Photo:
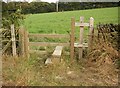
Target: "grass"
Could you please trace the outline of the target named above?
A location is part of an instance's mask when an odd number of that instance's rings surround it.
[[[52,48],[48,48],[49,53],[44,55],[38,55],[34,53],[33,53],[29,59],[24,58],[20,57],[18,58],[14,58],[10,56],[3,56],[2,60],[3,70],[2,72],[3,76],[3,85],[10,86],[99,86],[107,86],[109,85],[116,86],[118,82],[117,79],[117,74],[113,71],[115,70],[110,70],[110,74],[102,74],[102,71],[106,71],[106,68],[101,67],[101,69],[94,67],[90,67],[90,64],[85,62],[85,61],[89,59],[84,59],[79,62],[73,62],[71,65],[69,61],[69,57],[66,53],[67,49],[63,51],[62,59],[63,59],[61,63],[54,66],[55,65],[50,65],[46,66],[44,63],[47,58],[50,57],[52,50],[53,52]],[[36,33],[54,33],[67,34],[67,31],[71,30],[70,29],[70,18],[74,16],[76,19],[76,21],[80,21],[79,20],[80,15],[85,17],[85,21],[87,22],[91,16],[95,18],[95,24],[98,24],[99,22],[106,23],[117,23],[117,18],[118,20],[117,13],[117,8],[105,8],[103,9],[84,10],[80,11],[72,11],[55,13],[47,13],[41,14],[27,15],[27,17],[25,20],[25,25],[29,32]],[[43,41],[42,39],[36,40],[38,39],[32,39],[29,41]],[[54,40],[44,39],[44,41],[52,41]],[[98,44],[98,48],[102,49],[105,47],[101,48]],[[38,47],[37,48],[45,50],[43,49],[45,48]],[[114,72],[115,73],[111,76],[112,72]],[[104,63],[102,66],[106,67],[105,66]],[[87,30],[84,31],[87,32]],[[113,65],[108,66],[109,67]],[[107,73],[109,73],[108,70]]]
[[[26,16],[25,22],[24,24],[28,31],[32,33],[55,33],[64,34],[68,34],[68,30],[69,32],[70,30],[71,17],[75,17],[76,21],[79,21],[79,17],[82,16],[86,17],[85,18],[85,22],[89,22],[89,18],[92,17],[93,17],[95,21],[95,25],[99,23],[99,22],[104,23],[118,23],[118,8],[116,7],[112,7],[114,8],[105,8],[97,9],[83,10],[73,11],[57,12],[59,13],[54,12],[50,13],[36,14],[31,14]],[[78,29],[80,27],[77,27],[77,31]],[[79,33],[78,31],[77,34]]]
[[[75,84],[70,81],[71,79],[69,78],[64,77],[66,76],[66,70],[68,66],[68,62],[66,65],[65,63],[59,64],[55,66],[49,65],[51,66],[45,66],[44,61],[44,59],[39,59],[37,55],[35,54],[33,54],[29,59],[18,57],[20,58],[14,58],[10,56],[4,56],[3,59],[3,85],[10,86],[29,86],[27,85],[32,86],[51,86],[55,85],[53,86],[70,85],[75,85]],[[75,71],[75,68],[80,68],[80,66],[76,64],[74,69]],[[76,81],[76,85],[79,85],[80,85],[80,83]]]
[[[81,61],[76,63],[76,61],[74,61],[71,65],[70,60],[69,62],[64,54],[62,57],[62,62],[58,64],[54,65],[46,65],[44,64],[45,56],[39,56],[35,54],[32,54],[30,58],[28,59],[20,57],[18,58],[14,58],[10,56],[5,56],[2,58],[3,68],[2,75],[3,73],[3,85],[8,86],[116,86],[118,82],[117,79],[117,75],[115,72],[113,75],[114,70],[111,71],[109,75],[109,73],[105,74],[101,73],[101,70],[105,70],[106,72],[106,68],[100,68],[102,69],[97,68],[86,62],[85,63],[85,59],[81,60]],[[107,67],[114,66],[112,65],[111,65]],[[109,78],[106,77],[110,76],[109,77]],[[104,66],[103,64],[102,66]],[[112,81],[113,80],[115,81]]]

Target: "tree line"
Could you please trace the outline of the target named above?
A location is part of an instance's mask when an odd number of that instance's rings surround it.
[[[32,3],[24,2],[14,2],[4,3],[3,1],[2,6],[2,12],[5,13],[3,12],[7,12],[9,13],[14,12],[19,9],[21,9],[21,13],[26,14],[31,14],[42,13],[55,12],[56,10],[56,3],[39,2],[30,2]],[[77,10],[92,9],[97,8],[112,7],[117,7],[118,5],[118,3],[116,2],[105,2],[107,3],[103,2],[60,2],[58,3],[59,5],[59,11],[68,11]]]

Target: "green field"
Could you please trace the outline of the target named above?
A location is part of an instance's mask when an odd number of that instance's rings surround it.
[[[29,32],[34,33],[52,33],[67,34],[67,31],[71,30],[70,29],[70,27],[71,17],[75,17],[76,21],[79,21],[79,17],[82,16],[86,17],[85,18],[85,22],[89,22],[89,18],[92,17],[93,17],[95,21],[95,25],[99,23],[99,22],[104,23],[117,23],[118,21],[118,8],[116,7],[112,8],[108,8],[94,9],[86,10],[70,11],[61,12],[55,13],[57,12],[50,13],[34,14],[27,15],[25,20],[25,24],[24,24],[27,30],[29,30]]]

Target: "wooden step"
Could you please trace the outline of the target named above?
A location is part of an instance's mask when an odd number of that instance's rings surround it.
[[[51,58],[47,58],[45,62],[46,66],[48,64],[52,64]]]
[[[45,62],[46,65],[49,64],[55,63],[53,64],[58,63],[62,60],[60,60],[61,58],[63,46],[56,46],[56,47],[53,53],[51,58],[47,58]]]
[[[63,46],[56,46],[56,47],[52,55],[54,57],[60,57],[62,53]]]
[[[86,49],[88,46],[88,44],[86,43],[81,44],[77,43],[74,43],[74,47],[79,48],[85,47]]]
[[[54,63],[58,63],[62,60],[60,60],[61,58],[63,47],[63,46],[56,46],[56,47],[52,55],[52,62]]]

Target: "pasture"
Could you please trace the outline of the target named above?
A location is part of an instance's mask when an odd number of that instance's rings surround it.
[[[27,30],[31,33],[54,33],[63,34],[67,34],[70,29],[71,17],[75,17],[76,21],[79,21],[79,17],[82,16],[84,16],[85,20],[85,22],[88,22],[90,17],[93,17],[95,21],[95,27],[99,22],[102,23],[116,23],[114,24],[118,23],[118,8],[116,7],[112,7],[114,8],[108,8],[92,9],[86,10],[70,11],[58,12],[57,14],[56,12],[50,13],[35,14],[31,14],[27,15],[25,21],[24,21],[25,23],[24,24]]]

